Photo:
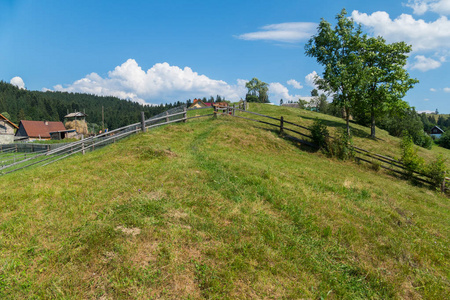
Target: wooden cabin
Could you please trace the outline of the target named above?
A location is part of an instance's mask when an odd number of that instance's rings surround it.
[[[444,134],[444,131],[440,128],[438,126],[434,126],[431,130],[430,136],[435,138],[437,139],[441,138],[442,134]]]

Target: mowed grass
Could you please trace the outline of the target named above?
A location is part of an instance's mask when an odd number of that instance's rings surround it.
[[[36,168],[3,176],[0,186],[0,299],[201,299],[298,298],[365,299],[411,298],[444,299],[449,297],[449,200],[439,193],[369,169],[365,166],[329,159],[321,154],[302,151],[298,145],[280,138],[276,132],[263,129],[248,121],[219,116],[217,120],[205,118],[159,128],[85,155],[79,155],[43,168]]]

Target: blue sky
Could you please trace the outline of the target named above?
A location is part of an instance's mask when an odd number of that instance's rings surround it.
[[[450,112],[450,0],[350,1],[329,0],[315,1],[149,1],[86,1],[82,0],[48,1],[14,1],[0,0],[0,79],[33,90],[55,90],[116,96],[141,102],[158,104],[220,94],[234,101],[246,96],[245,82],[255,76],[268,84],[270,100],[278,104],[280,99],[295,100],[302,96],[309,96],[313,87],[311,80],[315,72],[320,75],[322,70],[315,60],[304,55],[304,44],[315,31],[321,17],[334,24],[335,16],[343,8],[372,35],[383,35],[389,42],[404,41],[414,46],[407,67],[411,76],[421,81],[404,99],[419,110]]]

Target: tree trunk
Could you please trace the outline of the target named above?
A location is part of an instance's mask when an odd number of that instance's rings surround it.
[[[347,108],[345,108],[345,113],[346,123],[347,131],[347,135],[350,136],[349,118],[349,109]]]
[[[371,138],[375,139],[376,138],[375,133],[375,113],[373,105],[372,104],[371,117]]]

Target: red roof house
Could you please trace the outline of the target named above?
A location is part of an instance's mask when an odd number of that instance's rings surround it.
[[[19,128],[14,136],[19,137],[27,138],[31,140],[38,139],[51,140],[51,132],[63,132],[67,131],[63,123],[62,122],[42,121],[36,121],[22,120],[19,124]]]

